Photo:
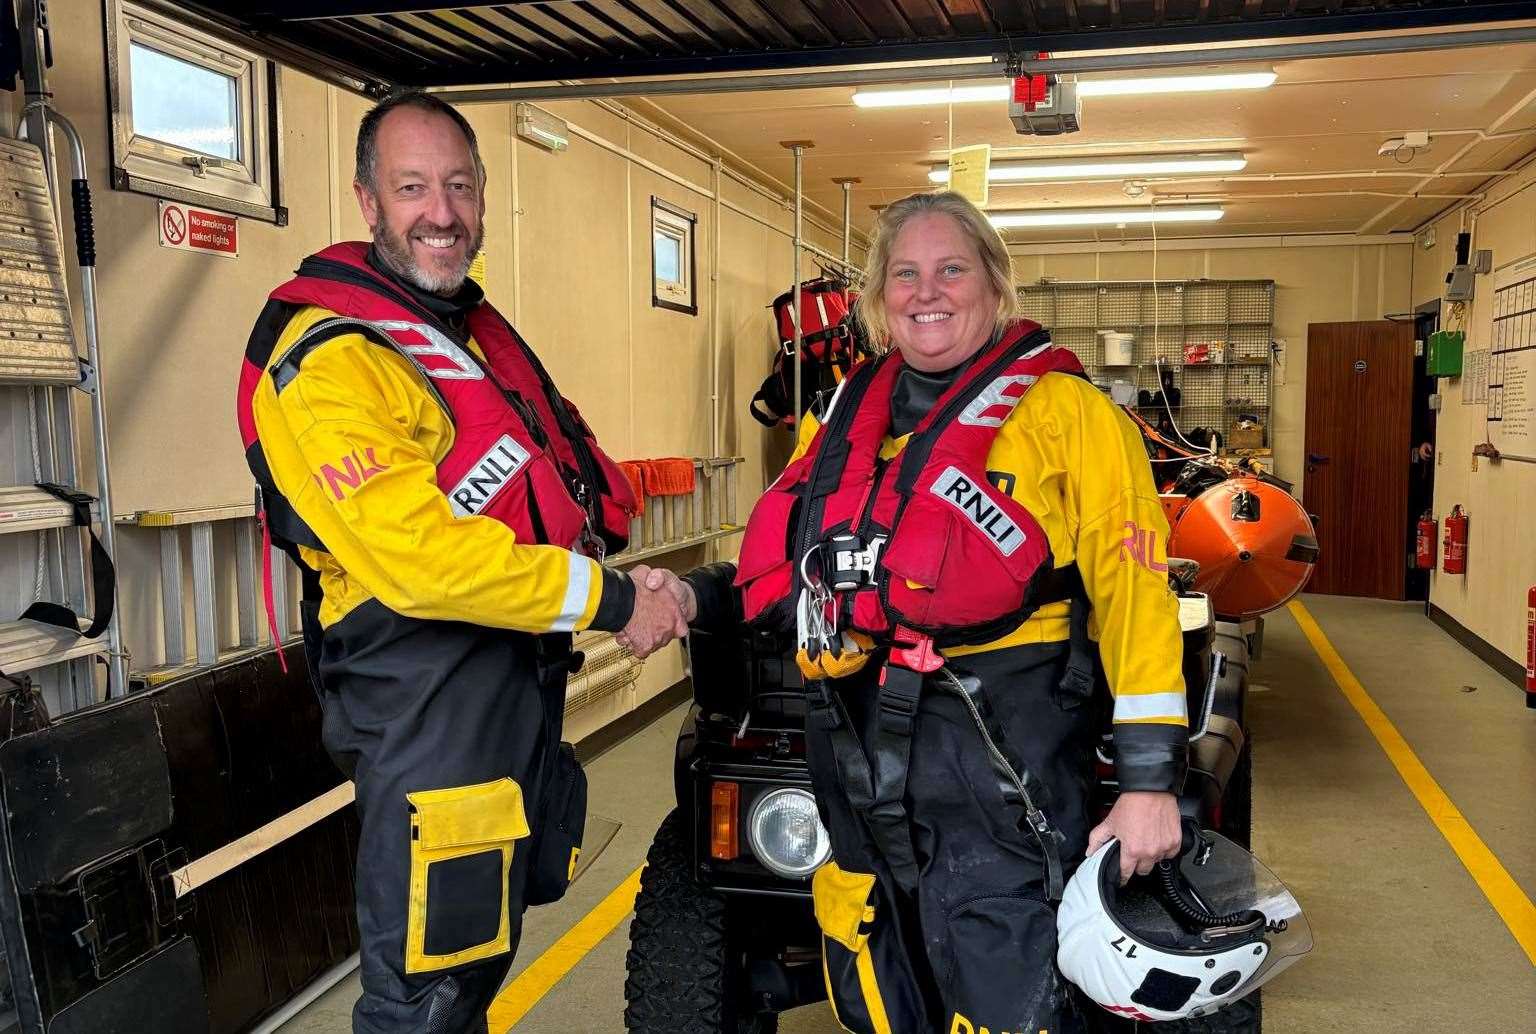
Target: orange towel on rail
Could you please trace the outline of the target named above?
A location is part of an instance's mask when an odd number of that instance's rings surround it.
[[[619,461],[619,466],[624,473],[631,486],[637,504],[635,514],[640,515],[644,513],[644,501],[646,494],[646,480],[645,473],[646,461]]]
[[[645,461],[646,489],[648,494],[658,496],[687,495],[693,493],[695,482],[694,460],[686,457],[667,457]]]

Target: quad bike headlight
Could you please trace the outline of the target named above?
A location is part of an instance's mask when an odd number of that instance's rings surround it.
[[[748,845],[759,861],[776,874],[789,878],[804,879],[825,862],[831,852],[830,839],[819,818],[813,794],[797,788],[777,788],[763,795],[753,804],[748,821]]]

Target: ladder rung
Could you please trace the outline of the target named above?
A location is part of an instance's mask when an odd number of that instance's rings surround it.
[[[70,526],[74,523],[72,506],[42,490],[31,486],[0,487],[0,534],[34,531]]]
[[[106,652],[107,644],[105,637],[92,640],[82,639],[59,627],[28,620],[19,620],[0,623],[0,671],[12,674]]]

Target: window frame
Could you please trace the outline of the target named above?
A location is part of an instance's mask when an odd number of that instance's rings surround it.
[[[653,195],[651,199],[651,233],[649,239],[652,273],[652,306],[697,316],[696,215]],[[659,233],[679,241],[679,271],[683,278],[681,281],[662,281],[657,268],[655,238]]]
[[[228,43],[123,0],[104,0],[107,41],[112,187],[287,226],[289,210],[281,204],[280,183],[282,130],[278,67],[254,52]],[[130,47],[135,44],[231,78],[236,84],[237,160],[222,159],[223,166],[196,171],[182,160],[206,154],[134,132]]]

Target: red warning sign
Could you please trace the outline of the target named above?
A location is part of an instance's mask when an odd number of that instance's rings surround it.
[[[186,221],[184,211],[177,206],[172,205],[164,208],[161,215],[162,230],[167,243],[174,245],[182,244],[185,240],[186,232]]]
[[[159,239],[162,246],[175,249],[210,253],[234,258],[238,253],[238,217],[194,208],[180,203],[161,200],[159,204]]]

